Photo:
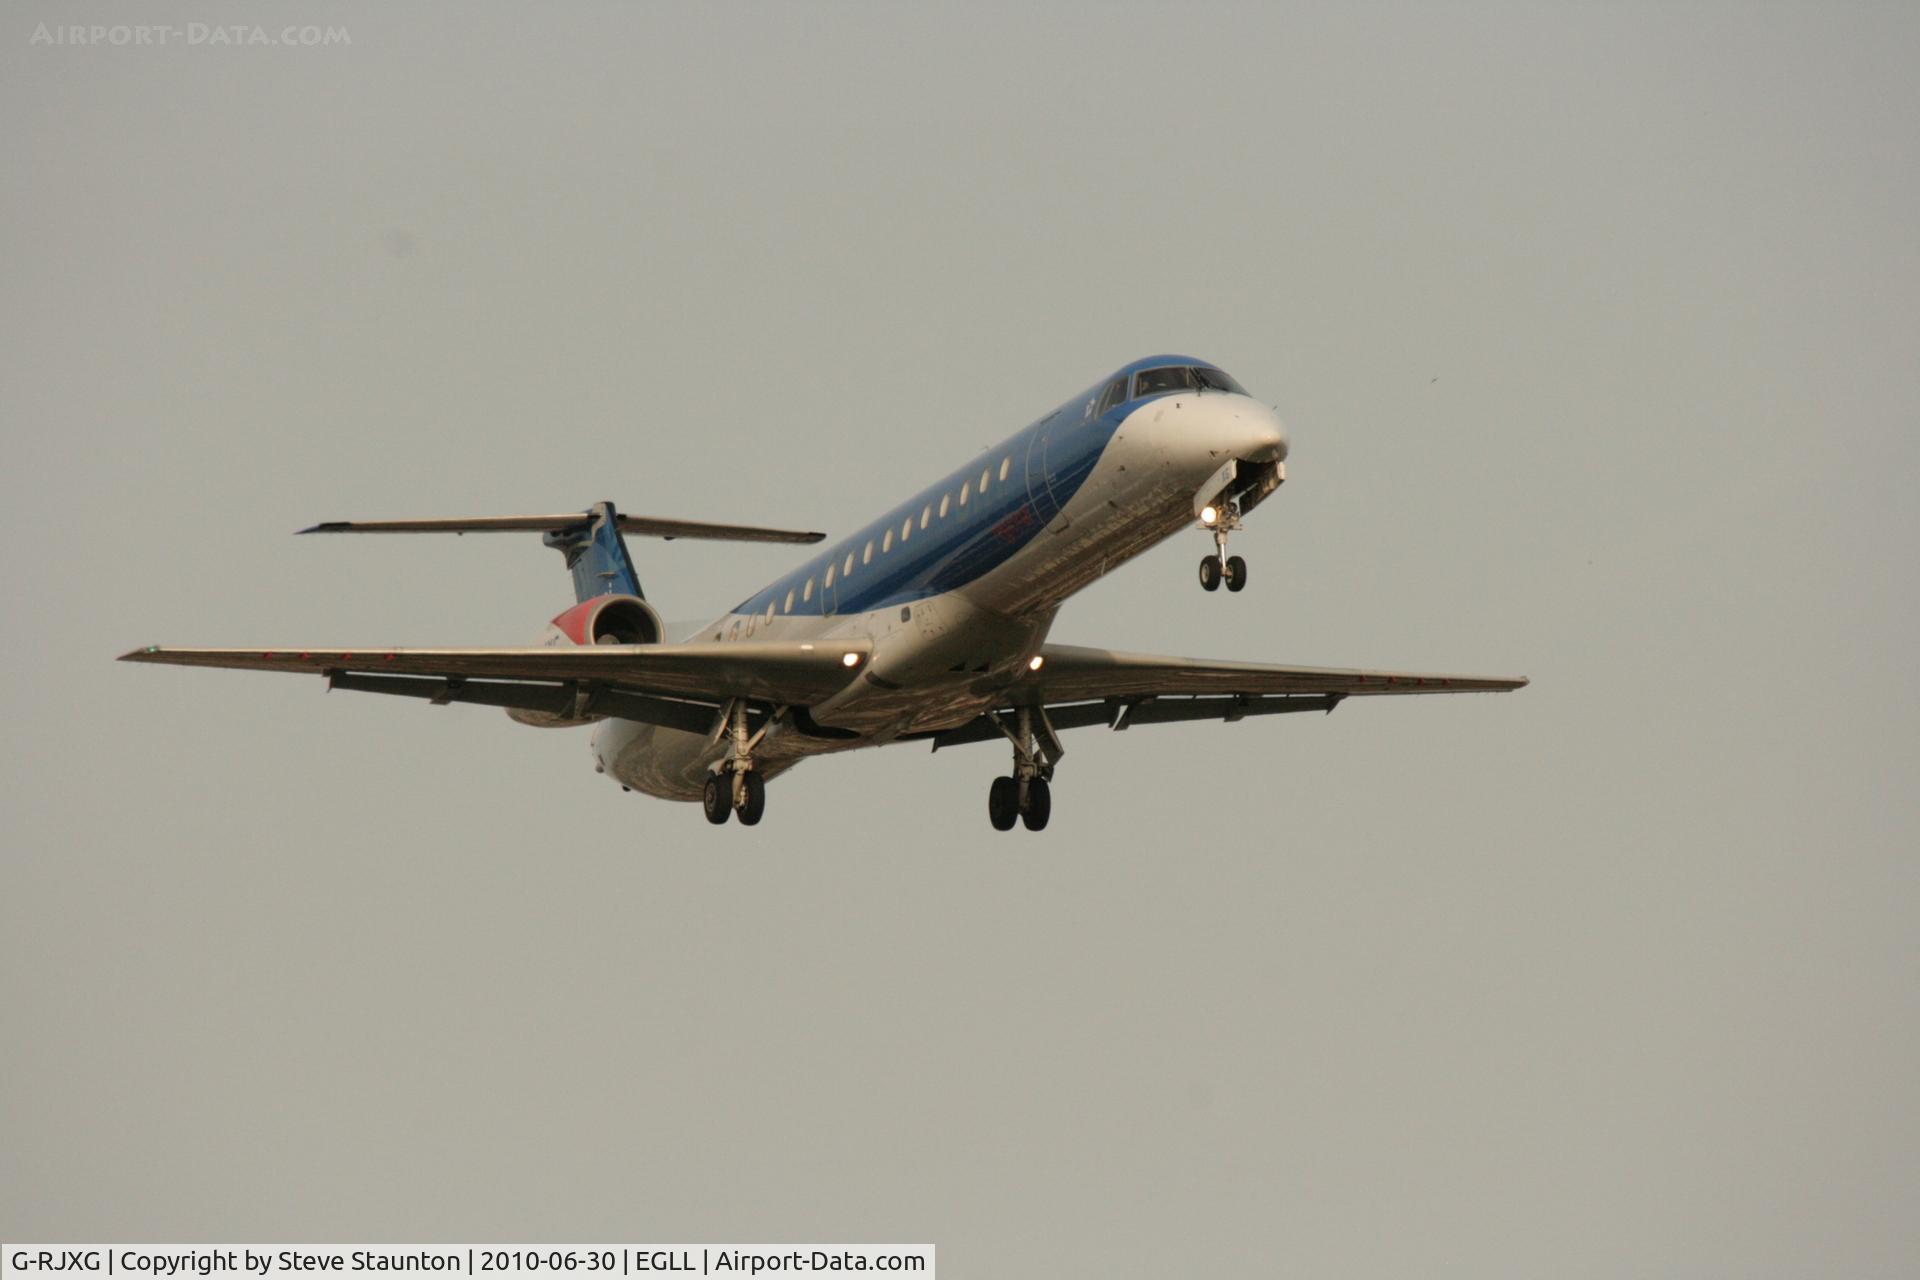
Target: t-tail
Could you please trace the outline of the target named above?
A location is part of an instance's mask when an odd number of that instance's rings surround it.
[[[824,540],[824,533],[620,514],[611,502],[602,501],[579,513],[378,521],[330,521],[311,526],[300,533],[399,533],[540,532],[545,544],[562,551],[572,575],[577,602],[586,602],[609,594],[645,598],[623,535],[749,542],[814,543]]]
[[[614,594],[645,598],[619,525],[619,517],[612,503],[603,501],[589,508],[586,522],[544,532],[543,544],[561,550],[573,579],[577,602],[583,603],[602,595]]]

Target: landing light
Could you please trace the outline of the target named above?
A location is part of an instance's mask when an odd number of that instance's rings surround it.
[[[860,660],[860,655],[856,652],[845,652],[841,660],[843,665],[849,668],[856,666]]]
[[[1204,525],[1211,526],[1217,522],[1218,513],[1215,507],[1209,505],[1204,507],[1200,513],[1200,520]]]
[[[1030,671],[1036,671],[1040,670],[1044,663],[1044,656],[1037,654],[1030,659],[1028,664]]]

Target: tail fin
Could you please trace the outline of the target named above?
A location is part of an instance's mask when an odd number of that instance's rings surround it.
[[[825,539],[823,533],[618,514],[611,502],[599,502],[583,513],[385,521],[330,521],[311,526],[300,533],[540,532],[546,545],[562,550],[573,577],[578,602],[609,594],[624,594],[645,598],[624,541],[624,532],[665,538],[794,543],[816,543]]]
[[[591,507],[584,522],[543,532],[543,544],[562,550],[573,579],[577,602],[583,602],[607,594],[627,595],[645,599],[619,525],[619,519],[612,503],[603,501]]]

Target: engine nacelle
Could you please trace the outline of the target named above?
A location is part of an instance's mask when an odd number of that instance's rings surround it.
[[[584,601],[554,618],[548,625],[541,642],[549,646],[610,644],[631,645],[660,643],[664,633],[660,615],[645,601],[637,596],[607,595]],[[535,727],[572,727],[592,723],[606,717],[516,708],[509,708],[506,713],[516,722]]]
[[[663,634],[662,622],[652,606],[638,596],[608,595],[581,602],[550,621],[543,644],[659,644]]]

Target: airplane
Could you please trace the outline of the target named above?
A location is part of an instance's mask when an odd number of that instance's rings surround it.
[[[1133,361],[765,586],[695,633],[672,637],[643,590],[623,535],[819,545],[823,533],[621,514],[610,501],[564,514],[318,523],[301,533],[537,532],[566,558],[577,602],[550,621],[537,645],[505,648],[137,648],[122,661],[321,674],[332,688],[503,708],[518,723],[540,727],[595,726],[590,742],[597,770],[632,791],[700,804],[709,823],[760,822],[767,783],[813,755],[900,743],[929,743],[932,750],[995,740],[1011,746],[1012,768],[989,786],[988,815],[995,830],[1046,828],[1064,731],[1333,710],[1347,698],[1518,690],[1526,679],[1201,660],[1055,644],[1047,639],[1058,610],[1075,593],[1158,543],[1196,528],[1214,542],[1197,571],[1203,590],[1243,591],[1249,570],[1228,539],[1285,482],[1289,435],[1279,416],[1214,363],[1170,354]]]

